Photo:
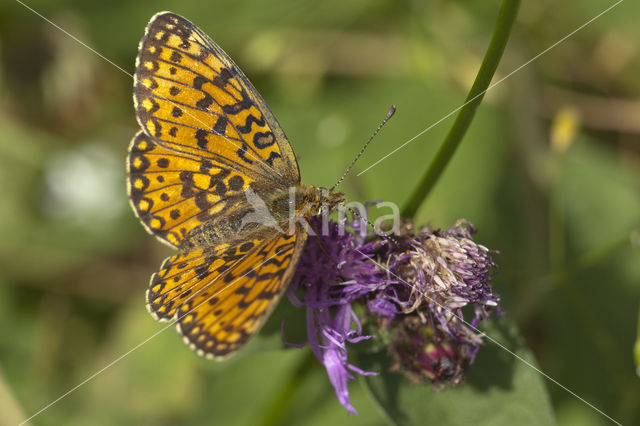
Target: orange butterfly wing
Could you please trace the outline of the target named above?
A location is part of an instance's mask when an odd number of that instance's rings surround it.
[[[197,27],[181,16],[168,12],[162,12],[153,17],[139,46],[134,85],[134,98],[138,120],[143,130],[166,148],[220,162],[240,172],[256,175],[285,187],[300,181],[297,161],[284,132],[257,91],[224,51]]]
[[[189,231],[219,215],[223,215],[232,207],[245,198],[243,193],[253,181],[250,177],[202,158],[173,151],[167,149],[148,136],[141,130],[131,142],[127,164],[128,174],[127,184],[131,206],[148,232],[157,236],[162,241],[177,248]]]
[[[170,257],[163,264],[160,271],[153,275],[147,295],[148,309],[159,321],[176,321],[178,330],[190,347],[201,355],[213,358],[222,358],[234,352],[247,342],[261,327],[277,304],[292,275],[305,242],[306,233],[287,235],[274,233],[263,239],[241,240],[220,250],[202,249]]]

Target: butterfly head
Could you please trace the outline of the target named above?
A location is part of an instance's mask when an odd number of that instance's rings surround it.
[[[326,188],[317,187],[310,185],[306,187],[305,201],[312,204],[312,208],[308,210],[315,215],[321,214],[324,207],[330,212],[336,210],[339,205],[345,203],[345,197],[344,193],[338,192],[334,192]]]

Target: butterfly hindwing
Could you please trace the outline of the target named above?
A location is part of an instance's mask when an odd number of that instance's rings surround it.
[[[226,213],[232,207],[245,200],[244,193],[253,179],[234,170],[200,157],[168,150],[140,130],[131,142],[127,164],[128,179],[127,183],[131,205],[146,229],[163,241],[177,247],[188,233],[196,227]]]
[[[244,239],[216,251],[201,249],[171,257],[164,262],[160,271],[153,276],[147,296],[149,309],[159,320],[173,320],[177,322],[179,331],[188,344],[201,355],[216,358],[225,357],[241,347],[261,328],[269,314],[275,307],[294,271],[306,237],[304,232],[288,235],[274,232],[259,239]]]
[[[138,119],[143,130],[166,148],[226,164],[230,168],[249,174],[260,175],[263,180],[269,180],[284,187],[300,182],[300,176],[295,156],[284,133],[257,91],[230,58],[205,34],[186,19],[167,11],[153,16],[139,47],[134,87],[134,97]]]

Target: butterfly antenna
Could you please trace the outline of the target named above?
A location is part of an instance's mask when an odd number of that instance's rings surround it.
[[[374,138],[379,132],[386,123],[394,114],[396,110],[396,106],[392,105],[389,110],[382,122],[379,125],[372,135],[355,158],[348,167],[340,179],[329,189],[332,191],[343,181],[346,176],[350,171],[356,162],[361,156]]]
[[[380,233],[376,232],[376,228],[374,224],[366,218],[358,211],[350,207],[346,208],[354,215],[354,219],[357,215],[361,219],[365,221],[374,231],[374,233],[380,237],[388,240],[395,244],[396,246],[400,246],[399,242],[394,238],[389,235],[386,234],[381,232]]]

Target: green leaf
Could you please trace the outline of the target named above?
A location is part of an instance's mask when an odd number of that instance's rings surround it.
[[[395,425],[414,425],[435,424],[458,425],[466,424],[485,425],[540,425],[555,424],[550,400],[541,375],[509,352],[485,338],[486,345],[481,347],[475,362],[468,369],[466,382],[456,387],[437,391],[428,385],[412,385],[403,375],[389,371],[390,360],[386,353],[360,353],[358,366],[370,371],[378,371],[381,375],[364,377],[361,381],[391,423]],[[524,345],[513,323],[505,318],[499,318],[486,325],[486,334],[532,365],[536,364],[532,354]]]

